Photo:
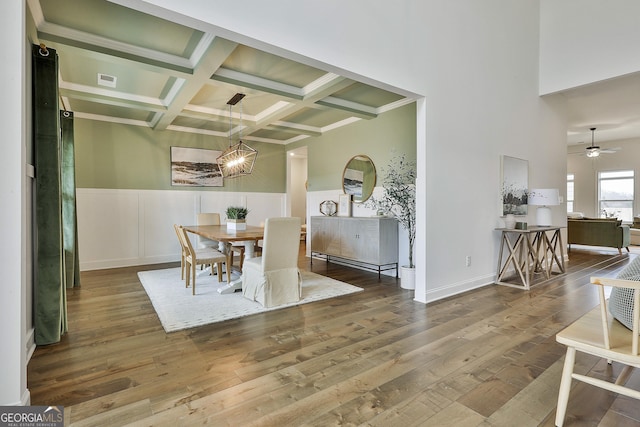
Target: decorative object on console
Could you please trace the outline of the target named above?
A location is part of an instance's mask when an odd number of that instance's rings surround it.
[[[240,230],[246,230],[246,217],[249,211],[246,207],[231,206],[226,209],[227,223],[227,229]]]
[[[547,206],[554,206],[559,205],[559,189],[532,189],[529,194],[528,201],[528,205],[538,206],[536,213],[536,225],[541,226],[548,226],[552,225],[551,209]]]
[[[505,228],[510,229],[514,229],[516,224],[516,220],[514,215],[512,214],[506,214],[505,217],[504,221],[505,223]]]
[[[409,266],[401,266],[402,270],[415,268],[413,260],[413,249],[416,233],[416,165],[415,161],[409,161],[404,154],[392,158],[388,163],[382,183],[384,194],[379,198],[371,197],[369,206],[377,210],[382,210],[397,220],[403,228],[407,229],[409,244]],[[403,272],[401,286],[406,289],[415,289],[415,274],[406,274],[407,281]]]
[[[229,146],[216,160],[222,173],[225,178],[234,178],[239,176],[251,174],[254,166],[257,155],[257,151],[246,144],[240,139],[240,133],[242,129],[242,104],[241,102],[240,125],[238,128],[239,140],[237,144],[232,145],[232,106],[241,101],[245,96],[245,94],[237,93],[226,103],[229,105]]]
[[[321,213],[326,216],[335,216],[337,212],[337,208],[338,206],[336,202],[331,200],[326,200],[322,202],[321,202],[319,207],[320,213]]]
[[[343,194],[339,196],[339,202],[337,214],[339,216],[343,216],[350,217],[352,214],[352,196],[349,194]]]

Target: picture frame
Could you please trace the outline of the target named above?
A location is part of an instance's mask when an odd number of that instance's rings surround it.
[[[171,146],[171,186],[188,186],[219,187],[223,186],[223,175],[216,161],[222,152],[215,150]]]
[[[339,197],[338,211],[337,215],[344,217],[350,217],[352,214],[352,194],[340,194]]]
[[[503,155],[501,158],[501,216],[509,214],[523,216],[528,214],[528,161],[523,159]]]
[[[322,202],[321,202],[319,206],[319,210],[323,215],[328,216],[335,216],[337,211],[337,203],[334,201],[330,200],[326,200]]]

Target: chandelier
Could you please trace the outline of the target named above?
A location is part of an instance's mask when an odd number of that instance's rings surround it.
[[[229,106],[229,146],[216,160],[219,167],[224,178],[233,178],[251,174],[254,166],[257,155],[257,151],[246,144],[239,138],[238,143],[232,145],[232,107],[242,100],[246,94],[236,93],[227,103]],[[241,110],[240,115],[240,129],[242,129],[242,102],[240,105]]]

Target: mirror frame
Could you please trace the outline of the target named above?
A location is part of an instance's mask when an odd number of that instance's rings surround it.
[[[375,187],[377,175],[375,165],[371,158],[365,155],[355,155],[347,163],[344,168],[342,176],[342,188],[344,193],[352,196],[353,203],[365,203],[371,196]],[[365,166],[361,167],[354,162],[359,162]]]

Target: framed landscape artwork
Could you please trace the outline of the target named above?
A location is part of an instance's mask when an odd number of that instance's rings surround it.
[[[502,156],[501,161],[501,175],[502,215],[512,214],[515,215],[526,215],[528,211],[528,161],[508,156]]]
[[[171,186],[223,186],[223,177],[216,160],[220,156],[221,151],[202,149],[179,147],[171,147]]]

